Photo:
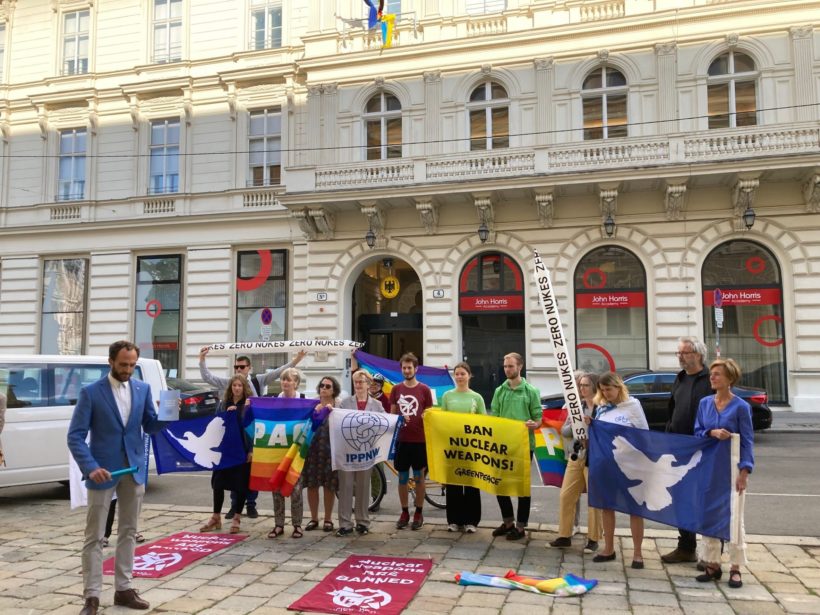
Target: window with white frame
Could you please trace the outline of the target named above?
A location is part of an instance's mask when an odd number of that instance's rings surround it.
[[[582,86],[583,126],[583,140],[615,138],[628,136],[627,104],[628,87],[626,79],[622,73],[616,69],[608,66],[600,66],[589,73],[585,79]]]
[[[134,340],[140,349],[142,357],[158,359],[169,375],[174,375],[179,368],[179,350],[183,280],[182,256],[176,255],[159,255],[137,257]]]
[[[506,0],[466,0],[466,10],[467,14],[484,14],[497,13],[506,10]]]
[[[743,53],[732,50],[722,54],[713,60],[708,69],[707,95],[708,103],[708,125],[710,129],[757,125],[756,102],[756,84],[758,73],[753,59]]]
[[[281,107],[250,112],[249,120],[249,173],[248,184],[254,186],[266,186],[281,184]]]
[[[180,123],[178,119],[167,119],[151,121],[150,148],[150,160],[149,193],[154,194],[174,193],[179,191],[179,161]]]
[[[509,99],[507,91],[501,84],[491,81],[486,81],[475,88],[471,93],[467,108],[469,114],[470,150],[488,150],[509,147]]]
[[[85,128],[63,130],[59,131],[59,157],[57,201],[79,200],[85,197],[86,152],[87,144],[87,133]]]
[[[153,62],[158,63],[174,62],[181,60],[182,46],[182,0],[153,0]]]
[[[67,75],[84,74],[88,72],[90,16],[89,10],[67,12],[63,16],[63,61],[62,74]]]
[[[86,293],[88,260],[81,258],[44,260],[43,275],[43,287],[41,307],[40,344],[39,352],[43,354],[76,355],[84,352],[86,309]]]
[[[400,158],[402,154],[402,130],[401,105],[397,97],[387,92],[380,92],[372,97],[366,104],[364,116],[366,136],[367,160],[375,160],[393,158]]]
[[[256,50],[271,48],[278,48],[282,46],[282,0],[251,0],[251,49]]]

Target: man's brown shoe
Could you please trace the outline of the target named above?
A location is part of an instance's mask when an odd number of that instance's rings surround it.
[[[142,610],[150,608],[150,604],[144,599],[140,598],[136,590],[132,589],[128,589],[114,592],[114,605],[119,606],[124,606],[133,609],[142,609]]]
[[[697,558],[696,553],[692,551],[688,551],[678,548],[667,554],[661,556],[661,560],[665,563],[671,564],[678,563],[696,562]]]
[[[84,606],[80,612],[80,615],[97,615],[99,607],[99,598],[95,597],[86,598]]]

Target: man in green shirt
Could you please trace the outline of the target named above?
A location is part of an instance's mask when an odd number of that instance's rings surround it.
[[[510,419],[523,421],[530,431],[529,435],[530,453],[535,447],[534,430],[541,426],[542,410],[540,402],[540,391],[521,377],[523,359],[519,353],[511,353],[504,356],[503,367],[507,380],[496,389],[491,404],[491,415]],[[518,497],[517,515],[514,515],[511,497],[498,495],[497,499],[500,507],[503,521],[501,525],[493,531],[493,537],[506,536],[507,540],[519,540],[525,536],[524,528],[527,524],[530,511],[531,497]]]

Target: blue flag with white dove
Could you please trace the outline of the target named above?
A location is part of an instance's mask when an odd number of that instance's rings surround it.
[[[232,467],[245,462],[247,458],[240,424],[234,412],[225,412],[209,416],[171,422],[163,430],[152,436],[157,472],[159,474],[171,472],[213,470]]]
[[[730,540],[730,500],[732,492],[731,448],[730,441],[651,431],[594,420],[590,430],[589,467],[589,506],[635,515],[675,527],[726,540]]]

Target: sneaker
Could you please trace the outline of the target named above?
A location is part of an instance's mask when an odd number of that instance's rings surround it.
[[[236,511],[235,510],[232,506],[227,512],[225,515],[224,519],[232,519]]]
[[[369,534],[369,528],[366,526],[362,524],[358,524],[355,529],[358,534],[361,535],[365,535]]]
[[[492,531],[492,536],[495,537],[506,536],[515,526],[509,526],[504,523],[502,523],[499,527]]]
[[[450,523],[447,527],[448,532],[456,532],[460,531],[460,529],[458,525],[454,523]]]
[[[468,533],[472,534],[477,532],[477,528],[476,526],[471,524],[466,524],[465,529],[466,533]]]
[[[549,546],[555,548],[567,548],[572,546],[571,539],[564,537],[559,537],[549,543]]]
[[[661,556],[661,560],[665,563],[671,564],[676,563],[697,562],[697,557],[694,551],[688,551],[678,548],[673,551]]]
[[[413,518],[411,526],[411,530],[418,530],[422,528],[424,524],[423,514],[415,511]]]
[[[409,512],[403,510],[396,524],[396,529],[403,529],[407,527],[409,523],[410,518],[409,517]]]
[[[254,519],[258,518],[259,514],[257,508],[255,504],[248,504],[247,507],[246,512],[246,516],[252,519]]]
[[[523,528],[514,527],[509,530],[506,536],[507,541],[511,541],[520,540],[526,536],[525,532]]]
[[[587,553],[595,553],[598,549],[598,542],[596,541],[589,540],[586,544],[584,548],[584,552]]]
[[[344,537],[353,534],[354,530],[353,528],[349,528],[341,527],[343,528],[340,528],[335,532],[335,536],[340,537]]]

